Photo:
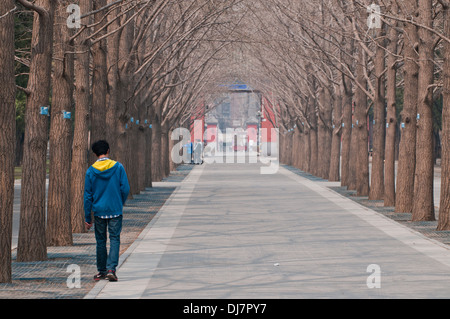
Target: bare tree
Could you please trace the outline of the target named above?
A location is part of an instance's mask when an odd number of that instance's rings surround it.
[[[434,153],[432,139],[433,141],[433,121],[432,117],[434,72],[434,43],[436,40],[434,35],[424,28],[418,28],[418,63],[419,67],[418,88],[416,139],[416,158],[414,185],[414,198],[412,210],[412,220],[415,221],[435,220],[434,211]],[[432,29],[433,23],[432,0],[418,0],[419,23]]]
[[[372,121],[373,135],[372,141],[373,146],[372,153],[372,164],[370,189],[368,198],[371,200],[380,200],[384,198],[384,174],[385,152],[385,120],[386,116],[385,105],[385,42],[385,26],[381,21],[378,27],[380,28],[374,28],[374,37],[373,41],[376,46],[374,50],[373,64],[374,64],[374,78],[373,123]]]
[[[14,1],[2,0],[0,3],[0,41],[2,45],[0,49],[0,84],[0,124],[1,128],[0,135],[0,187],[2,191],[0,193],[0,283],[11,282],[12,277],[11,256],[12,225],[14,190],[14,158],[15,136],[15,97],[16,89],[14,71],[14,12],[15,8]]]
[[[445,42],[444,48],[443,81],[443,92],[444,102],[442,116],[442,139],[443,143],[442,147],[441,168],[441,188],[439,212],[438,230],[450,230],[450,42]],[[450,35],[450,3],[447,1],[440,1],[443,8],[444,33],[448,38]]]
[[[90,119],[90,139],[91,143],[101,139],[106,139],[107,134],[106,129],[106,112],[107,108],[106,104],[107,86],[107,56],[106,39],[100,39],[106,32],[106,22],[105,13],[101,9],[107,5],[107,0],[92,0],[94,15],[94,27],[92,28],[94,39],[91,49],[92,59],[92,101]],[[95,160],[95,155],[91,151],[90,162],[92,164]]]
[[[72,138],[72,123],[71,119],[73,100],[74,70],[73,48],[70,44],[71,29],[66,26],[67,7],[72,2],[61,0],[57,2],[54,23],[53,82],[52,107],[49,140],[50,159],[49,170],[49,182],[47,206],[47,245],[61,246],[72,245],[72,232],[70,212],[70,173]]]
[[[71,196],[70,200],[71,206],[71,219],[72,231],[76,233],[86,232],[86,228],[84,222],[84,209],[83,201],[85,173],[88,167],[88,155],[89,147],[88,143],[89,125],[90,95],[90,79],[89,72],[90,54],[89,50],[90,46],[88,41],[89,29],[87,28],[90,20],[88,16],[81,19],[81,29],[77,32],[77,36],[74,40],[75,52],[76,52],[74,65],[75,73],[75,89],[74,93],[75,109],[74,130],[72,148],[71,171]],[[90,12],[92,9],[92,0],[80,0],[79,4],[81,12]]]
[[[386,47],[388,51],[386,61],[386,102],[387,106],[386,119],[386,135],[385,148],[384,191],[384,206],[395,206],[395,143],[397,126],[396,105],[397,77],[397,73],[398,63],[397,59],[398,39],[397,22],[394,20],[390,20],[387,35],[387,40],[388,42]],[[396,1],[392,1],[391,11],[396,15],[398,10],[397,8]]]
[[[53,34],[53,19],[56,2],[48,0],[38,0],[33,4],[24,0],[18,1],[27,8],[33,9],[35,13],[34,17],[29,81],[27,86],[28,94],[26,113],[26,126],[24,146],[24,157],[22,171],[22,182],[19,236],[17,254],[17,261],[45,260],[47,256],[45,226],[46,173],[46,166],[48,138],[48,118],[50,89]]]
[[[418,79],[418,75],[417,54],[415,50],[415,45],[418,41],[417,36],[417,27],[412,24],[405,24],[403,28],[403,38],[404,46],[403,50],[404,60],[403,72],[404,84],[404,100],[400,126],[401,130],[401,137],[399,151],[399,157],[397,175],[395,212],[411,212],[414,199],[414,174],[415,166],[416,126]],[[416,0],[405,0],[400,8],[402,14],[408,17],[414,16],[417,9]]]

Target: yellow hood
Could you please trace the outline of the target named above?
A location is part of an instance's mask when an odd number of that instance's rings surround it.
[[[97,161],[92,165],[94,168],[102,172],[113,167],[116,163],[117,162],[109,159],[106,159],[108,160]]]

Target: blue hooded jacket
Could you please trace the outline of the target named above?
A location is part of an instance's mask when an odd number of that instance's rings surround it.
[[[108,159],[97,161],[91,166],[87,170],[85,178],[84,203],[85,217],[86,223],[91,223],[91,211],[94,211],[94,216],[103,217],[114,215],[122,215],[123,206],[128,196],[130,189],[127,176],[124,167],[118,162]]]

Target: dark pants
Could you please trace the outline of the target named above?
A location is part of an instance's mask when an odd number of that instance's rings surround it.
[[[107,219],[103,219],[95,216],[95,236],[97,244],[96,248],[97,262],[97,268],[99,272],[104,273],[109,270],[115,271],[118,264],[119,257],[120,243],[120,235],[122,227],[122,220],[123,216],[118,216],[118,217]],[[109,256],[107,253],[107,249],[106,245],[107,241],[107,233],[109,233],[110,243],[110,247]]]

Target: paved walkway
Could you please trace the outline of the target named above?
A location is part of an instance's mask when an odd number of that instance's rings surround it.
[[[172,194],[135,242],[121,256],[117,282],[100,281],[84,298],[159,298],[183,299],[212,298],[217,299],[242,298],[450,298],[450,251],[448,246],[425,236],[330,189],[333,183],[309,180],[281,166],[276,174],[268,175],[259,174],[262,164],[215,164],[196,166]]]

